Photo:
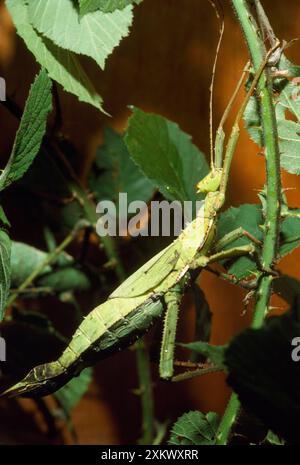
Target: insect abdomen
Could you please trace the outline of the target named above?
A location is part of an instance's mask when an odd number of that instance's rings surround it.
[[[38,366],[32,369],[23,380],[7,390],[4,395],[12,397],[19,394],[30,395],[49,395],[65,384],[74,376],[79,375],[84,368],[131,344],[151,326],[157,318],[161,316],[164,306],[160,296],[151,298],[124,316],[114,313],[114,304],[116,309],[120,309],[118,305],[121,299],[115,299],[115,303],[107,302],[93,310],[83,321],[73,336],[71,341],[58,360]],[[108,303],[110,307],[109,319],[104,319]]]

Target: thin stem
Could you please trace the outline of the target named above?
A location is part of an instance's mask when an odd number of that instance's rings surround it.
[[[139,380],[139,389],[141,398],[142,414],[143,421],[142,426],[142,436],[139,441],[140,444],[149,445],[153,443],[154,439],[154,424],[155,420],[154,413],[154,400],[153,393],[149,355],[147,349],[143,340],[141,339],[136,344],[137,364],[137,368]]]
[[[269,70],[267,68],[262,74],[259,80],[258,87],[258,94],[261,104],[261,115],[264,137],[264,139],[267,179],[267,197],[265,231],[264,236],[262,256],[262,266],[265,271],[270,271],[277,256],[278,241],[280,222],[281,198],[280,154],[279,150],[276,117],[273,102],[272,82]],[[246,38],[255,70],[258,70],[261,63],[265,55],[265,48],[260,36],[257,24],[250,12],[246,0],[232,0],[234,6]]]
[[[224,414],[219,425],[216,437],[216,445],[226,445],[228,441],[228,438],[232,428],[236,421],[240,405],[237,394],[233,393],[230,398]]]
[[[266,159],[267,185],[267,196],[266,217],[261,258],[262,258],[262,266],[264,271],[261,275],[259,280],[253,319],[251,327],[258,328],[263,324],[268,307],[271,293],[272,282],[274,278],[272,275],[272,268],[277,256],[278,243],[280,224],[281,198],[280,155],[278,143],[277,125],[272,97],[272,83],[269,70],[264,68],[258,83],[258,94],[261,104],[261,117],[263,129]],[[248,2],[245,0],[232,0],[233,7],[236,12],[239,21],[246,38],[254,68],[257,72],[265,56],[265,47],[255,20],[248,7]],[[236,420],[239,411],[240,405],[237,395],[233,393],[226,409],[222,420],[218,429],[217,438],[217,444],[227,444],[233,426]]]

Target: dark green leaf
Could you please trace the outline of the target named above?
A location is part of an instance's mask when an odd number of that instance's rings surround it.
[[[245,230],[253,235],[257,240],[262,240],[263,234],[260,225],[263,224],[263,220],[260,206],[258,205],[244,204],[237,208],[232,207],[220,215],[217,227],[217,240],[222,239],[227,234],[241,227]],[[240,279],[247,277],[256,270],[256,265],[252,260],[246,257],[241,257],[233,262],[229,261],[225,262],[225,265],[229,273]],[[247,237],[243,237],[232,242],[225,247],[224,250],[234,247],[248,244],[250,241]]]
[[[38,267],[44,262],[47,257],[47,253],[24,243],[13,241],[11,247],[11,281],[13,287],[17,287]],[[50,266],[46,266],[43,271],[43,273],[49,272],[52,268]]]
[[[118,193],[127,193],[127,199],[128,203],[138,200],[148,202],[153,195],[154,189],[152,184],[141,172],[131,159],[122,137],[110,128],[106,128],[104,134],[104,145],[97,150],[96,158],[89,180],[89,186],[95,195],[97,201],[106,200],[110,200],[118,204]]]
[[[300,218],[294,217],[286,217],[282,222],[281,226],[280,249],[280,256],[284,256],[292,252],[296,248],[300,245]]]
[[[28,169],[39,151],[46,128],[47,117],[52,108],[51,95],[51,81],[48,76],[46,71],[42,69],[31,87],[19,128],[17,132],[11,155],[7,164],[0,177],[0,191],[8,186],[13,182],[21,178]]]
[[[196,194],[196,183],[205,176],[209,170],[208,165],[203,154],[191,141],[191,137],[185,133],[174,123],[161,116],[146,113],[134,107],[133,114],[129,120],[128,128],[125,137],[125,141],[132,158],[142,171],[162,193],[169,200],[178,200],[182,202],[186,200],[195,200],[201,198],[200,194]]]
[[[282,440],[275,434],[270,430],[269,431],[266,438],[265,439],[264,444],[269,445],[284,445],[284,441]]]
[[[243,229],[259,240],[263,241],[263,231],[261,227],[264,223],[261,206],[254,204],[245,204],[236,208],[232,207],[220,215],[217,227],[217,240],[221,239],[227,234],[239,228]],[[280,248],[280,256],[285,256],[300,245],[300,218],[294,217],[286,217],[281,223]],[[256,265],[254,261],[247,257],[242,257],[236,260],[228,260],[223,263],[229,273],[240,279],[248,277],[251,273],[256,271]],[[227,244],[224,248],[224,250],[239,246],[246,245],[252,241],[245,236]],[[264,201],[264,195],[260,196]]]
[[[24,243],[13,241],[11,248],[11,279],[13,287],[17,287],[37,268],[47,259],[48,253]],[[59,266],[64,266],[72,264],[73,260],[71,256],[64,252],[57,257],[56,262]],[[40,276],[44,275],[52,270],[52,266],[48,265],[43,268],[40,274]]]
[[[81,270],[71,267],[65,267],[49,273],[48,273],[37,280],[37,285],[43,287],[47,287],[54,290],[55,292],[74,291],[81,291],[88,290],[91,284],[88,278]]]
[[[260,110],[258,100],[253,95],[250,99],[243,116],[244,120],[245,127],[250,135],[251,139],[261,147],[263,146],[263,132],[261,119],[260,114]]]
[[[74,378],[70,381],[64,386],[54,393],[55,397],[65,412],[69,413],[79,402],[83,396],[87,391],[92,379],[93,372],[91,368],[87,368],[82,371],[79,377]]]
[[[210,412],[205,415],[198,411],[191,411],[186,413],[179,418],[173,426],[171,430],[171,434],[168,443],[172,445],[213,445],[215,442],[215,437],[219,421],[217,413]]]
[[[4,230],[0,230],[0,321],[2,320],[9,291],[11,278],[10,274],[11,274],[10,258],[11,252],[11,243],[10,239],[8,235]]]
[[[228,382],[238,394],[243,406],[251,411],[264,422],[267,427],[289,442],[300,443],[299,427],[300,403],[300,363],[292,359],[292,351],[299,350],[292,343],[293,339],[300,337],[300,311],[298,298],[291,311],[279,317],[273,317],[260,329],[247,329],[233,339],[225,353],[225,363],[229,372]]]
[[[286,83],[275,103],[276,114],[278,127],[279,142],[281,161],[281,166],[290,173],[295,174],[300,174],[300,106],[299,87],[297,82],[295,80]],[[295,118],[295,121],[291,119],[289,113]]]

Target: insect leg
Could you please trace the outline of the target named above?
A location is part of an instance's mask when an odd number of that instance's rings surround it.
[[[204,268],[210,264],[223,260],[229,259],[231,258],[235,258],[247,255],[251,256],[255,258],[256,251],[253,244],[248,244],[250,245],[241,246],[218,252],[210,256],[201,256],[201,255],[190,263],[190,269]]]
[[[248,239],[254,244],[260,246],[261,246],[261,241],[257,239],[257,238],[247,231],[241,227],[240,227],[236,229],[227,234],[215,244],[214,249],[215,253],[223,250],[226,246],[239,239],[244,237]]]
[[[183,287],[181,283],[179,283],[170,290],[165,294],[165,301],[167,308],[164,322],[164,326],[162,342],[160,356],[160,365],[159,369],[160,373],[160,377],[163,379],[168,379],[172,378],[174,369],[173,362],[174,364],[174,354],[176,335],[177,324],[179,309],[180,304],[183,293]]]

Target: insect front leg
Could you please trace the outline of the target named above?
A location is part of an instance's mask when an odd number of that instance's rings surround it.
[[[165,302],[167,307],[165,316],[163,334],[160,356],[160,363],[159,370],[161,378],[167,380],[172,378],[174,369],[174,354],[176,337],[176,333],[179,310],[183,292],[183,285],[180,282],[165,294]]]
[[[228,245],[239,239],[243,238],[247,238],[252,243],[260,247],[262,242],[249,232],[241,227],[238,228],[232,231],[227,234],[214,245],[214,251],[217,252],[221,251]]]
[[[255,258],[256,252],[255,246],[252,244],[248,244],[250,245],[241,246],[218,252],[210,256],[201,255],[195,259],[190,263],[189,268],[192,269],[204,268],[210,264],[220,261],[225,260],[232,258],[237,258],[243,256],[250,256]]]

